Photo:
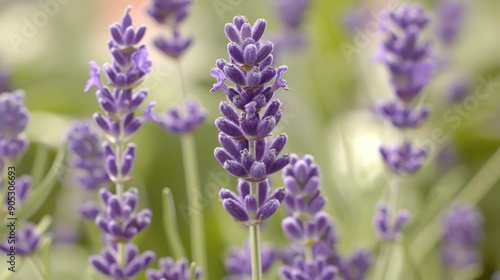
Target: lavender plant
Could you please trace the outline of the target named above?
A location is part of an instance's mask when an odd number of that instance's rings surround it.
[[[404,142],[391,146],[381,146],[380,152],[388,169],[394,176],[390,187],[389,204],[381,203],[374,218],[375,226],[381,239],[389,243],[393,242],[409,220],[411,214],[406,210],[402,210],[394,215],[398,207],[398,198],[401,186],[401,180],[416,173],[422,166],[429,152],[428,147],[420,147],[413,144],[408,135],[408,130],[418,128],[428,116],[430,110],[426,107],[417,107],[415,100],[429,83],[435,69],[435,63],[432,57],[432,48],[431,43],[421,39],[423,29],[429,24],[429,18],[419,5],[404,5],[400,9],[384,12],[380,28],[384,34],[384,38],[378,53],[377,58],[384,63],[389,71],[392,86],[395,93],[396,100],[378,104],[381,115],[400,131]],[[388,244],[381,259],[377,276],[381,279],[385,279],[389,260],[392,254],[392,246]]]
[[[281,101],[271,99],[279,88],[289,89],[281,76],[287,70],[286,66],[274,67],[273,62],[273,43],[261,40],[267,25],[265,19],[259,19],[252,26],[244,16],[235,16],[232,23],[225,24],[225,33],[230,42],[227,46],[229,61],[219,59],[216,63],[216,68],[211,69],[211,75],[217,80],[210,92],[220,90],[226,94],[228,102],[221,102],[219,109],[223,117],[216,119],[215,124],[219,131],[219,143],[223,146],[215,149],[215,157],[228,173],[238,178],[238,194],[223,188],[219,195],[226,211],[240,224],[249,227],[251,255],[252,279],[262,279],[262,267],[259,225],[274,214],[285,197],[285,188],[272,191],[267,177],[285,167],[291,161],[287,154],[279,156],[287,141],[286,134],[279,135],[269,142],[268,138],[282,117]],[[225,84],[226,79],[232,82],[231,87]],[[267,84],[276,79],[272,85]]]
[[[121,22],[113,24],[110,28],[112,38],[108,44],[113,60],[112,64],[104,64],[103,69],[109,81],[109,86],[105,86],[101,79],[99,66],[94,62],[90,62],[90,76],[85,91],[93,87],[97,87],[96,96],[104,114],[98,113],[94,114],[94,120],[106,138],[103,148],[105,162],[104,166],[107,174],[115,186],[115,195],[103,187],[100,191],[100,197],[102,201],[103,207],[94,220],[105,236],[106,246],[101,255],[91,256],[88,261],[96,270],[109,277],[116,279],[128,279],[136,275],[154,261],[155,255],[152,251],[147,251],[141,254],[132,242],[134,237],[146,228],[150,224],[152,212],[147,208],[137,213],[138,193],[134,187],[124,191],[125,183],[129,180],[135,158],[136,145],[128,142],[146,120],[146,117],[136,117],[137,108],[142,104],[148,93],[147,89],[134,90],[142,83],[152,64],[148,59],[148,51],[144,45],[138,46],[146,31],[146,26],[135,27],[129,14],[131,8],[127,8]]]
[[[484,234],[482,228],[483,218],[479,211],[472,206],[464,205],[456,205],[447,209],[444,215],[443,222],[442,241],[443,243],[441,251],[442,261],[447,272],[450,277],[456,277],[463,274],[468,268],[481,263],[481,256],[478,250],[478,244],[482,241]]]
[[[233,248],[229,250],[229,254],[225,262],[225,269],[230,274],[223,279],[225,280],[251,279],[252,275],[250,244],[246,243],[242,248]],[[274,249],[268,246],[263,245],[261,249],[262,271],[263,274],[267,273],[272,267],[276,259],[275,253]]]
[[[276,13],[282,24],[283,28],[280,32],[274,35],[273,39],[276,43],[276,50],[280,52],[286,50],[298,49],[302,47],[306,44],[306,37],[302,30],[303,25],[306,13],[308,10],[311,2],[307,0],[275,0],[274,3]]]
[[[292,280],[301,277],[298,279],[314,279],[331,280],[335,279],[339,269],[332,264],[338,262],[338,255],[335,249],[335,244],[337,240],[337,235],[333,222],[327,213],[322,210],[327,200],[322,196],[320,186],[320,172],[312,156],[308,155],[301,159],[296,155],[292,155],[290,164],[283,171],[283,179],[287,192],[285,200],[285,205],[290,216],[286,218],[282,221],[282,227],[285,234],[291,241],[301,247],[301,252],[293,261],[293,265],[286,265],[281,268],[281,273],[282,279]]]
[[[180,135],[181,140],[187,196],[196,198],[201,196],[195,141],[193,134],[194,130],[202,124],[206,118],[206,113],[196,100],[186,97],[187,93],[185,87],[180,58],[188,49],[192,42],[192,38],[183,38],[178,26],[189,14],[191,4],[191,0],[152,0],[150,5],[147,9],[147,13],[158,23],[164,26],[170,30],[169,35],[158,35],[154,40],[155,47],[162,53],[167,56],[176,60],[181,83],[183,100],[185,108],[171,107],[166,111],[156,116],[153,107],[148,107],[147,117],[160,126],[166,131],[170,133]],[[190,220],[190,238],[192,253],[192,260],[205,269],[205,274],[208,274],[207,259],[205,245],[205,228],[203,212],[199,210],[196,199],[188,199],[189,211],[188,215]],[[174,249],[174,254],[176,258],[185,257],[177,245],[171,244]]]

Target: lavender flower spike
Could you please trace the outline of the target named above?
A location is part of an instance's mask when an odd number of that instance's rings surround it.
[[[4,163],[7,162],[14,162],[23,155],[28,146],[28,140],[22,133],[26,127],[30,116],[24,101],[24,93],[20,91],[14,92],[7,92],[0,95],[0,114],[2,117],[0,120],[0,161]]]
[[[68,149],[70,153],[69,162],[69,166],[73,167],[76,172],[75,176],[79,186],[86,190],[95,191],[110,183],[110,179],[104,169],[104,152],[100,143],[101,142],[100,135],[91,126],[89,122],[83,121],[73,123],[67,137],[68,141]]]
[[[470,266],[481,262],[481,255],[478,250],[478,246],[482,240],[484,235],[482,228],[483,220],[482,216],[478,210],[471,206],[465,205],[455,205],[447,210],[444,215],[443,224],[444,229],[442,235],[443,242],[442,255],[443,262],[448,270],[452,274],[458,274],[463,270]]]
[[[120,201],[117,195],[114,195],[106,189],[101,189],[100,195],[101,199],[105,206],[104,211],[101,211],[96,217],[95,222],[106,235],[108,240],[117,243],[127,243],[148,226],[151,222],[152,212],[148,209],[144,209],[137,213],[136,212],[138,201],[138,193],[135,188],[131,188],[123,194],[123,201]]]
[[[191,38],[184,38],[182,37],[178,28],[179,23],[185,19],[189,13],[190,6],[192,1],[188,0],[151,0],[151,4],[146,10],[151,17],[160,24],[168,26],[172,31],[171,37],[160,35],[154,39],[154,44],[156,48],[166,55],[173,58],[177,58],[184,54],[186,50],[190,47],[192,40]]]
[[[439,0],[438,3],[438,9],[437,13],[440,15],[437,18],[439,19],[437,31],[440,39],[446,46],[448,46],[454,43],[459,34],[466,9],[466,5],[465,1],[461,0]]]
[[[396,174],[403,176],[410,175],[416,173],[420,169],[423,164],[425,159],[429,152],[427,147],[417,147],[410,142],[406,141],[401,145],[397,145],[389,147],[381,147],[380,152],[388,169]]]
[[[429,20],[420,6],[407,5],[396,10],[387,12],[383,17],[381,24],[382,31],[386,33],[385,38],[382,44],[377,58],[385,63],[390,72],[392,84],[397,96],[401,101],[406,103],[410,102],[421,92],[424,87],[428,85],[436,67],[434,60],[432,58],[432,51],[430,42],[420,42],[422,30],[427,26]]]
[[[151,251],[147,251],[141,254],[136,246],[130,243],[127,244],[125,250],[126,258],[126,262],[124,265],[119,263],[116,258],[117,254],[117,250],[114,244],[109,243],[105,249],[103,249],[100,255],[91,256],[89,259],[89,263],[99,272],[113,279],[122,280],[130,279],[135,276],[141,271],[143,270],[153,262],[155,258],[155,254]]]
[[[186,259],[181,259],[176,262],[171,258],[168,257],[159,259],[159,270],[152,269],[148,269],[146,273],[148,280],[190,280],[190,274],[189,267],[188,263]],[[200,268],[197,268],[195,272],[194,279],[197,280],[201,277],[202,271]]]
[[[342,276],[344,280],[362,280],[366,279],[366,275],[371,266],[373,262],[373,258],[370,252],[366,250],[360,249],[354,252],[349,256],[347,258],[343,258],[340,262],[339,269]]]
[[[377,208],[377,211],[374,218],[374,224],[381,239],[387,241],[394,241],[399,235],[410,219],[410,213],[406,210],[400,210],[396,213],[394,218],[392,217],[393,213],[392,214],[387,204],[383,203],[380,203]]]

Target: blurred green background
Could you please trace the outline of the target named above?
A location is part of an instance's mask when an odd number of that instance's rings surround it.
[[[379,144],[395,141],[395,131],[372,114],[372,107],[378,99],[389,99],[392,93],[384,67],[372,61],[380,38],[358,32],[349,32],[342,23],[347,12],[363,4],[376,13],[387,4],[382,1],[312,0],[304,28],[309,44],[299,51],[280,53],[276,63],[290,66],[286,76],[291,91],[276,94],[284,103],[284,117],[277,132],[285,132],[290,136],[285,152],[312,154],[320,165],[323,175],[323,190],[329,201],[327,210],[335,219],[340,236],[339,251],[344,254],[360,247],[376,248],[376,237],[371,223],[376,202],[387,197],[387,176],[378,153]],[[484,263],[481,279],[490,279],[492,273],[500,268],[500,187],[498,182],[500,162],[489,162],[493,168],[476,176],[500,145],[500,97],[498,93],[500,78],[500,38],[498,34],[500,2],[488,0],[469,2],[461,34],[452,48],[445,50],[436,42],[436,54],[454,61],[451,67],[438,73],[420,101],[432,105],[432,117],[422,128],[412,133],[412,139],[432,145],[433,152],[424,169],[405,183],[400,206],[411,210],[416,218],[407,231],[409,244],[421,237],[421,229],[435,213],[440,213],[454,195],[467,188],[466,194],[477,194],[482,186],[488,189],[487,195],[480,195],[477,203],[484,216],[485,239],[482,248]],[[61,0],[57,10],[43,22],[36,18],[46,0],[1,0],[0,5],[0,64],[11,72],[15,88],[24,89],[32,118],[27,133],[31,142],[30,149],[18,167],[21,173],[29,173],[39,148],[50,146],[52,159],[56,150],[62,146],[71,121],[90,118],[99,109],[93,93],[84,93],[83,88],[88,77],[88,61],[95,60],[100,64],[112,60],[107,50],[108,26],[119,19],[127,5],[133,5],[132,15],[135,24],[148,24],[146,43],[150,49],[154,66],[144,85],[150,89],[149,101],[157,100],[157,111],[181,102],[180,82],[176,62],[162,56],[152,48],[151,39],[163,31],[143,11],[149,1]],[[221,279],[224,274],[223,264],[227,248],[244,244],[246,232],[229,218],[218,200],[216,188],[233,188],[236,180],[225,173],[213,156],[213,150],[218,144],[213,120],[218,116],[218,103],[226,97],[220,93],[209,94],[213,80],[209,73],[217,58],[227,58],[223,27],[234,15],[243,14],[253,21],[262,17],[268,21],[267,35],[279,32],[282,27],[269,0],[194,1],[191,15],[182,28],[183,32],[194,37],[194,44],[182,61],[188,94],[199,99],[209,113],[208,120],[196,133],[206,227],[210,274],[208,279]],[[187,204],[185,188],[179,139],[148,122],[132,140],[139,145],[131,186],[139,187],[143,207],[150,207],[154,212],[152,225],[135,240],[142,250],[153,249],[160,256],[169,256],[161,220],[161,191],[165,186],[172,189],[178,207]],[[52,253],[54,279],[85,279],[88,255],[99,253],[100,247],[85,229],[94,228],[79,221],[75,206],[84,194],[69,183],[63,176],[42,208],[31,220],[38,221],[47,213],[55,216],[51,235],[55,237]],[[447,112],[455,107],[445,98],[448,85],[461,74],[471,80],[471,95],[478,90],[491,89],[489,96],[465,115]],[[418,267],[421,279],[445,279],[439,265],[439,244],[432,244],[430,252]],[[280,221],[285,215],[283,208],[263,229],[262,242],[286,247],[286,241],[281,232]],[[178,221],[185,246],[189,249],[188,224],[178,210]],[[416,279],[413,270],[403,265],[401,279]],[[29,268],[15,275],[14,279],[31,279]],[[34,32],[25,34],[27,21],[38,23]],[[445,119],[444,113],[459,116],[459,125]],[[436,141],[435,129],[445,131],[444,141]],[[425,1],[421,4],[433,13],[436,2]],[[273,187],[281,187],[281,180],[279,174],[272,179]],[[348,56],[345,52],[345,45],[353,46],[356,51]],[[429,232],[438,237],[440,230],[437,223]],[[216,10],[217,2],[225,3],[227,10]],[[418,254],[419,246],[410,246],[410,254]],[[434,24],[426,36],[434,40]],[[489,87],[482,86],[481,79],[493,81]],[[367,22],[376,21],[371,14]],[[467,203],[469,195],[461,198]],[[427,234],[419,242],[426,242]],[[267,279],[278,279],[269,274]]]

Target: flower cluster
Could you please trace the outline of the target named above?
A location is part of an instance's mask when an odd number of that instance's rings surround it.
[[[478,247],[483,238],[483,232],[482,228],[483,218],[479,211],[471,206],[465,205],[455,205],[447,210],[444,215],[443,224],[442,241],[443,239],[442,256],[443,262],[450,273],[456,275],[468,267],[477,264],[481,263],[481,256]]]
[[[424,42],[420,39],[422,31],[428,24],[429,20],[420,6],[406,5],[394,11],[386,11],[381,22],[381,28],[385,35],[377,57],[386,65],[389,70],[392,85],[397,98],[395,101],[385,102],[379,105],[380,114],[401,131],[419,127],[429,114],[428,107],[417,108],[411,103],[422,91],[424,87],[428,85],[435,69],[435,63],[432,57],[432,50],[430,42]],[[407,175],[412,174],[419,170],[428,152],[427,147],[416,147],[406,139],[405,142],[391,147],[381,147],[381,153],[389,169],[397,175]]]
[[[225,266],[226,270],[229,274],[224,280],[235,280],[242,279],[251,278],[251,256],[250,247],[247,242],[242,248],[234,248],[229,251],[229,255],[225,262]],[[266,246],[262,246],[261,252],[262,266],[262,272],[264,273],[268,272],[271,268],[276,259],[275,252],[272,248]]]
[[[276,12],[283,26],[283,30],[273,36],[273,40],[275,40],[277,50],[280,51],[288,49],[294,49],[302,47],[306,44],[306,39],[301,29],[303,25],[306,13],[310,5],[310,0],[275,0],[274,4]]]
[[[170,57],[177,59],[186,52],[192,43],[192,39],[182,37],[178,28],[178,24],[186,18],[190,10],[191,0],[152,0],[151,6],[147,8],[148,14],[156,21],[161,24],[168,26],[172,29],[172,37],[170,38],[164,35],[157,36],[154,40],[155,47],[164,54]],[[151,105],[147,113],[148,118],[165,129],[167,131],[174,134],[179,134],[190,133],[203,123],[206,118],[206,111],[193,99],[186,99],[185,101],[185,114],[181,113],[184,111],[183,108],[173,107],[156,117]]]
[[[358,249],[350,255],[346,257],[341,259],[339,265],[339,270],[344,280],[364,280],[366,277],[368,271],[372,265],[373,262],[371,253],[365,249]]]
[[[0,137],[0,174],[8,175],[5,169],[20,160],[29,145],[27,138],[23,134],[29,120],[30,116],[29,112],[24,103],[24,93],[19,91],[12,92],[3,92],[0,96]],[[6,253],[10,253],[12,244],[12,240],[15,240],[15,245],[16,255],[25,256],[32,254],[36,250],[41,239],[41,235],[37,232],[34,224],[27,222],[20,226],[20,229],[16,231],[14,236],[12,235],[7,236],[0,245],[0,250]],[[0,205],[2,207],[1,211],[8,211],[7,206],[15,202],[16,211],[19,210],[30,196],[32,188],[32,180],[30,176],[24,175],[17,178],[15,182],[15,194],[11,196],[10,187],[7,192],[7,179],[0,175],[0,189],[5,195]]]
[[[285,234],[294,244],[298,244],[302,249],[302,253],[294,258],[293,265],[286,265],[282,268],[281,273],[284,279],[295,279],[292,275],[300,275],[310,270],[311,275],[302,279],[334,279],[338,269],[332,264],[337,257],[335,250],[335,245],[337,238],[333,222],[328,214],[322,210],[327,200],[321,195],[319,167],[315,164],[313,156],[307,155],[300,159],[297,155],[292,155],[290,163],[282,172],[285,185],[287,192],[285,200],[285,206],[290,215],[282,221],[282,228]],[[307,255],[313,256],[310,259],[306,258]]]
[[[464,17],[466,8],[465,1],[461,0],[439,0],[437,10],[439,22],[438,23],[437,32],[438,38],[442,41],[444,45],[449,46],[455,42],[460,31],[462,22]]]
[[[185,113],[181,113],[184,111],[176,107],[172,107],[165,112],[156,115],[153,109],[153,106],[148,106],[146,113],[146,116],[155,123],[159,125],[164,129],[169,132],[174,134],[178,134],[189,133],[193,131],[198,127],[205,121],[206,117],[206,113],[204,109],[193,99],[187,99],[185,102]]]
[[[68,165],[73,168],[76,172],[75,178],[79,187],[89,191],[97,191],[102,187],[110,183],[109,177],[104,168],[105,157],[101,144],[101,139],[99,133],[92,128],[90,123],[86,121],[78,121],[73,124],[67,136],[68,149],[70,154]]]
[[[400,210],[396,213],[394,218],[390,215],[392,214],[387,204],[385,203],[380,203],[378,206],[377,211],[374,218],[374,224],[379,236],[382,240],[391,241],[395,240],[408,222],[410,218],[410,213],[406,210]]]
[[[275,191],[271,192],[271,188],[269,183],[269,179],[257,183],[257,195],[252,193],[251,187],[249,182],[244,180],[239,180],[238,185],[238,189],[239,195],[227,189],[220,189],[219,196],[226,211],[232,216],[234,220],[243,225],[248,226],[261,223],[275,213],[278,209],[285,196],[285,189],[283,188],[276,189]]]
[[[156,48],[166,55],[175,58],[180,57],[188,49],[192,42],[192,38],[183,38],[180,33],[178,26],[188,15],[191,3],[191,0],[152,0],[150,5],[146,11],[154,20],[160,24],[166,25],[172,29],[172,33],[170,38],[166,36],[162,35],[157,36],[154,41]]]
[[[139,254],[139,251],[137,247],[131,243],[126,244],[125,251],[126,258],[124,264],[118,263],[115,256],[118,254],[116,244],[108,243],[106,248],[102,250],[101,255],[90,256],[89,263],[101,273],[112,278],[121,280],[130,279],[150,265],[155,260],[155,254],[151,251],[144,252],[143,254]]]
[[[86,218],[93,218],[106,237],[107,244],[101,256],[91,256],[89,261],[97,270],[106,275],[118,279],[127,279],[135,275],[145,268],[154,260],[155,256],[150,250],[139,256],[137,248],[132,243],[132,239],[149,225],[152,213],[147,209],[137,213],[138,195],[137,190],[132,188],[124,193],[124,183],[129,180],[135,158],[136,144],[126,142],[141,126],[147,120],[146,116],[136,117],[137,108],[142,104],[148,93],[147,89],[135,90],[143,81],[145,76],[150,70],[152,63],[148,59],[148,51],[144,45],[137,46],[145,34],[146,26],[135,27],[129,14],[130,9],[128,7],[120,23],[113,24],[110,29],[112,39],[108,44],[113,60],[112,64],[105,64],[103,68],[109,80],[109,86],[104,86],[100,76],[100,69],[95,62],[90,62],[90,78],[85,89],[87,91],[94,85],[97,89],[96,96],[104,114],[94,113],[94,120],[105,135],[108,141],[104,142],[102,151],[96,150],[95,156],[102,157],[103,163],[99,161],[103,166],[110,180],[116,184],[116,196],[104,188],[100,191],[103,208],[98,207],[95,203],[91,202],[83,206],[82,213]]]
[[[12,245],[15,244],[15,251],[17,255],[22,256],[28,256],[32,254],[37,248],[41,240],[41,235],[38,233],[35,225],[29,222],[27,222],[22,225],[20,229],[16,231],[15,236],[9,235],[3,242],[0,246],[0,250],[6,253],[10,253]],[[11,240],[15,240],[14,244]]]
[[[28,140],[23,134],[29,119],[29,113],[24,102],[24,93],[19,91],[13,92],[6,92],[0,95],[0,116],[3,116],[0,120],[0,168],[8,163],[13,163],[22,157],[28,146],[29,145]]]
[[[176,262],[171,258],[166,257],[159,259],[159,270],[149,269],[148,268],[147,275],[148,280],[188,280],[192,279],[197,280],[201,277],[202,272],[200,268],[197,268],[195,272],[194,278],[190,278],[190,273],[188,263],[186,259],[181,259]]]
[[[266,28],[267,22],[262,19],[257,20],[252,26],[244,16],[235,16],[232,23],[225,24],[225,33],[230,42],[227,47],[230,58],[229,62],[221,59],[216,62],[216,68],[211,69],[211,75],[217,80],[210,92],[221,90],[226,94],[229,102],[222,102],[219,107],[223,117],[216,119],[216,125],[220,132],[219,141],[222,147],[216,148],[214,153],[216,158],[228,173],[241,179],[239,183],[239,196],[228,190],[221,190],[220,195],[226,210],[238,221],[248,225],[259,223],[274,213],[284,197],[284,188],[270,193],[269,182],[265,179],[271,174],[280,170],[288,164],[290,159],[288,155],[279,155],[286,143],[287,137],[284,133],[269,141],[269,137],[281,118],[282,114],[280,100],[272,100],[276,90],[283,88],[288,89],[282,75],[287,70],[286,66],[274,67],[273,62],[273,43],[261,40]],[[248,182],[260,182],[257,191],[257,195],[253,195]],[[228,79],[234,86],[228,86],[224,83]],[[267,84],[275,79],[272,85]],[[260,112],[265,109],[264,114]]]
[[[100,197],[104,205],[104,209],[97,215],[95,221],[101,230],[105,233],[108,240],[114,243],[127,243],[143,230],[148,227],[151,222],[152,211],[148,209],[144,209],[139,212],[136,212],[138,201],[138,190],[132,187],[125,192],[124,191],[121,202],[118,196],[103,188],[100,192]]]
[[[299,248],[298,252],[289,252],[288,254],[294,255],[293,261],[286,261],[281,273],[284,279],[334,279],[337,274],[348,280],[363,280],[371,266],[371,255],[368,251],[360,249],[346,257],[339,256],[335,248],[338,238],[334,224],[330,216],[322,210],[325,206],[326,200],[322,195],[320,186],[321,176],[319,169],[311,155],[307,155],[301,158],[296,155],[291,155],[291,163],[283,171],[283,179],[287,192],[284,202],[290,216],[282,220],[282,228],[285,234],[293,243],[294,248]]]

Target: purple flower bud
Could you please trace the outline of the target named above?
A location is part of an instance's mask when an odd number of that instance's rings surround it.
[[[460,31],[463,19],[467,9],[465,1],[459,0],[440,0],[438,3],[438,25],[437,32],[439,37],[444,44],[448,46],[454,42],[458,36]]]
[[[9,240],[15,240],[15,251],[17,255],[25,257],[31,255],[36,250],[41,238],[39,234],[36,230],[36,226],[33,223],[25,222],[20,229],[16,230],[16,233],[14,237],[7,237],[0,245],[0,250],[6,253],[11,253],[12,242]]]
[[[181,110],[175,107],[169,109],[165,112],[156,117],[152,107],[148,107],[146,114],[147,118],[160,125],[167,131],[171,133],[177,134],[181,134],[188,133],[194,131],[197,127],[203,123],[206,118],[206,112],[195,100],[191,99],[187,99],[185,102],[185,113],[182,115]]]
[[[395,217],[393,218],[388,205],[384,203],[380,203],[377,207],[377,211],[374,217],[374,224],[377,231],[381,239],[387,241],[393,241],[397,238],[408,222],[410,218],[410,214],[408,210],[401,210],[397,212]]]
[[[301,257],[296,257],[292,265],[285,265],[280,269],[280,273],[283,279],[290,280],[335,280],[338,273],[337,269],[334,265],[327,264],[325,260],[312,260],[308,262],[304,261]]]
[[[116,246],[108,244],[107,248],[103,249],[100,255],[94,255],[89,258],[89,263],[99,272],[109,277],[116,279],[124,279],[133,277],[150,265],[155,260],[155,254],[151,251],[147,251],[140,255],[138,249],[135,245],[128,243],[125,245],[127,258],[125,264],[121,264],[116,258],[118,256]]]
[[[366,279],[366,276],[371,266],[372,266],[373,260],[372,254],[368,251],[363,249],[358,249],[352,253],[348,256],[340,260],[339,271],[342,276],[344,280],[361,280]]]
[[[177,58],[184,54],[191,45],[193,40],[190,38],[182,38],[179,31],[175,30],[171,39],[165,36],[157,36],[154,40],[154,44],[156,48],[166,55],[173,58]]]
[[[391,171],[402,176],[413,174],[418,171],[421,167],[428,153],[427,147],[415,147],[411,142],[407,141],[399,146],[385,147],[381,147],[380,151],[386,165],[389,169]]]
[[[418,128],[427,117],[429,113],[429,109],[425,106],[419,109],[415,109],[410,105],[406,104],[402,104],[398,102],[389,102],[380,105],[379,109],[382,115],[390,121],[395,127],[400,129],[411,128]]]
[[[181,259],[176,262],[169,257],[159,259],[159,270],[151,269],[147,269],[146,275],[148,280],[190,280],[190,273],[187,259]],[[197,268],[195,272],[194,279],[197,280],[201,277],[202,272],[201,268]]]

